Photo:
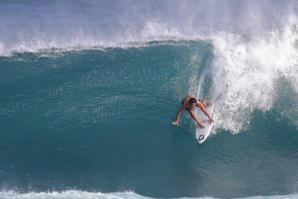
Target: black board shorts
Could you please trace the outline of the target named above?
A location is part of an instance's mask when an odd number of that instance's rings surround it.
[[[193,109],[191,108],[187,108],[184,110],[190,111]],[[196,99],[198,100],[202,103],[203,103],[200,99]],[[183,99],[181,103],[183,106]]]

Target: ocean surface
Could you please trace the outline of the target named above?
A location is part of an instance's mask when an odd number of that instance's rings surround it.
[[[0,5],[0,199],[25,198],[29,199],[110,198],[150,199],[155,198],[199,198],[298,199],[298,2],[294,0],[283,1],[273,0],[211,1],[195,0],[178,1],[162,0],[126,0],[73,1],[1,0]],[[210,137],[200,145],[195,138],[196,126],[186,111],[182,114],[179,126],[171,126],[185,95],[193,95],[202,100],[209,98],[214,102],[214,125]]]

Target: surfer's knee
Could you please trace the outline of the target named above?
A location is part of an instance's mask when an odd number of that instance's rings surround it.
[[[212,104],[212,102],[208,100],[207,100],[203,102],[202,102],[205,108],[206,107],[213,105]]]

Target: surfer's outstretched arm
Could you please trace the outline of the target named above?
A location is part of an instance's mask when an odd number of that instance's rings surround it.
[[[179,121],[181,114],[185,108],[182,106],[181,106],[178,111],[177,114],[176,120],[171,123],[174,125],[178,125],[179,123]]]

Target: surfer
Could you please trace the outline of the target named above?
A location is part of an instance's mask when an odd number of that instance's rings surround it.
[[[200,128],[204,128],[205,126],[198,120],[196,115],[194,111],[193,110],[194,107],[199,107],[209,119],[209,123],[214,122],[214,121],[210,115],[208,113],[205,108],[207,106],[211,105],[211,102],[209,101],[203,101],[199,100],[192,96],[186,96],[182,101],[182,105],[178,111],[176,120],[171,123],[174,125],[178,125],[181,113],[185,110],[189,112],[193,120],[195,120]]]

